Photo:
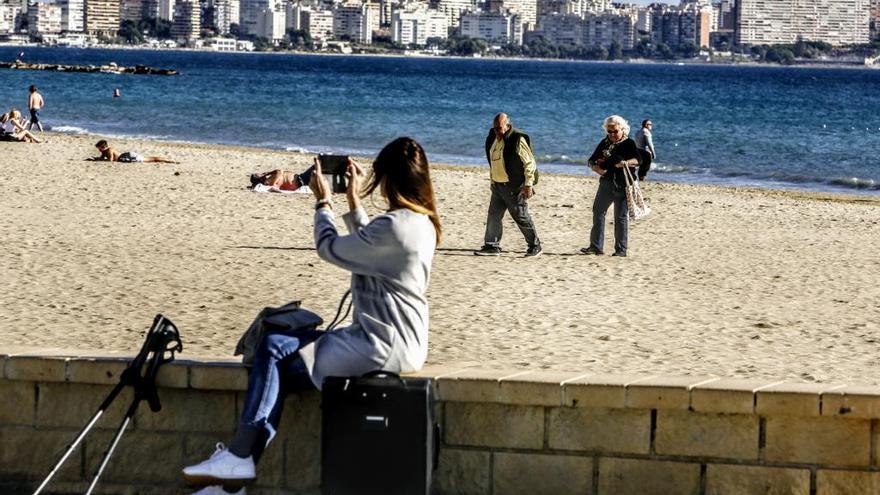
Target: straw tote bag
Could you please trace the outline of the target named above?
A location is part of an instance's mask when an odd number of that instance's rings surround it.
[[[631,220],[638,220],[649,215],[651,211],[650,207],[645,200],[641,192],[638,181],[635,180],[628,166],[623,167],[626,182],[625,193],[628,206],[628,215]]]

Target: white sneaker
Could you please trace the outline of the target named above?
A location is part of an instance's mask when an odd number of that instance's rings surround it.
[[[235,492],[228,492],[224,491],[222,485],[212,485],[192,493],[192,495],[246,495],[246,489],[243,487],[239,490]]]
[[[187,484],[199,486],[217,485],[234,486],[240,486],[256,477],[253,457],[241,458],[236,456],[227,450],[223,443],[217,443],[215,452],[209,459],[195,465],[183,468],[184,479]]]

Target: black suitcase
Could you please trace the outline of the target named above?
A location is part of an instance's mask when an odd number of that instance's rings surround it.
[[[439,428],[434,419],[434,400],[430,378],[402,378],[392,373],[377,371],[358,377],[326,377],[322,389],[322,451],[321,486],[323,495],[426,495],[430,494],[432,474],[436,466],[439,446]]]

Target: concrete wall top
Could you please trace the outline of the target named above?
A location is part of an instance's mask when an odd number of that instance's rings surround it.
[[[880,418],[880,387],[851,384],[797,383],[775,380],[735,379],[712,376],[611,375],[580,372],[505,370],[430,364],[418,372],[406,376],[433,378],[439,400],[447,402],[476,402],[538,406],[559,406],[579,408],[622,408],[682,410],[728,414],[755,414],[763,416],[832,416],[854,418]],[[116,383],[132,357],[130,353],[15,346],[0,347],[0,378],[8,380],[79,383],[112,385]],[[201,357],[178,360],[161,368],[156,380],[160,387],[212,390],[242,391],[247,389],[247,371],[234,356]]]

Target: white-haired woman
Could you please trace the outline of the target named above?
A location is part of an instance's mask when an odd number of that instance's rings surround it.
[[[612,115],[605,119],[603,125],[606,134],[588,160],[589,167],[600,176],[599,185],[593,204],[593,223],[590,235],[590,245],[581,249],[584,254],[603,255],[605,221],[606,213],[610,205],[614,203],[615,233],[614,256],[627,256],[628,238],[628,206],[625,193],[626,180],[623,167],[628,167],[635,178],[639,161],[639,153],[635,143],[628,135],[630,128],[628,122],[618,115]]]

